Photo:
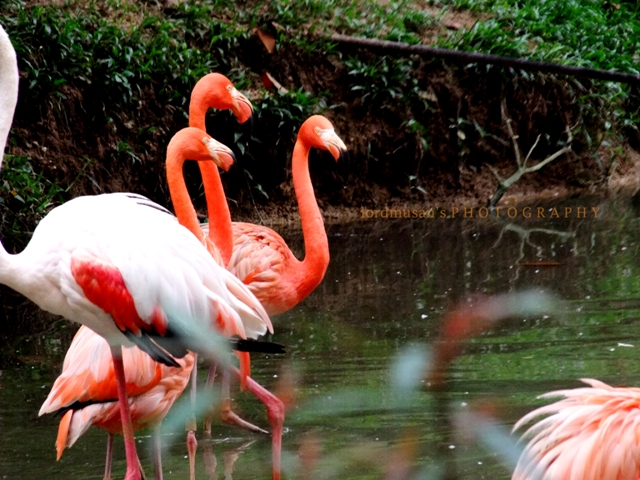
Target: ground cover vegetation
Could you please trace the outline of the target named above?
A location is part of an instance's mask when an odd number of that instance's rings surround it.
[[[193,85],[205,73],[216,70],[229,76],[257,107],[253,126],[238,125],[229,112],[209,112],[208,131],[235,150],[238,164],[223,177],[234,215],[256,218],[267,212],[284,217],[295,211],[289,173],[291,152],[298,126],[313,112],[329,116],[351,151],[348,161],[337,165],[312,154],[311,169],[321,207],[383,206],[393,201],[438,206],[454,199],[484,205],[496,191],[498,178],[507,177],[518,167],[514,150],[519,148],[531,166],[561,150],[566,153],[517,184],[526,192],[547,188],[584,189],[606,185],[613,176],[631,170],[630,148],[640,145],[638,86],[500,68],[489,65],[461,64],[415,55],[400,56],[331,42],[331,33],[344,34],[524,58],[638,74],[639,5],[635,2],[511,0],[472,2],[463,0],[378,2],[370,0],[189,1],[168,6],[154,1],[110,0],[8,0],[0,4],[0,18],[16,46],[21,72],[20,98],[2,178],[2,235],[10,250],[23,247],[38,219],[55,205],[75,195],[126,190],[142,193],[163,204],[168,204],[163,162],[166,145],[174,132],[187,125],[188,98]],[[200,212],[204,204],[196,167],[187,165],[186,174]]]

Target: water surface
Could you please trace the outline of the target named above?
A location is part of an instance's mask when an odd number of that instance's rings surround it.
[[[598,218],[515,218],[399,219],[365,219],[355,223],[327,226],[332,258],[325,280],[309,298],[293,310],[274,318],[276,340],[288,346],[285,357],[253,357],[253,376],[265,386],[296,394],[296,402],[288,413],[284,441],[285,474],[289,478],[391,479],[404,466],[428,478],[477,479],[507,479],[511,475],[496,452],[453,432],[459,412],[488,407],[499,424],[509,429],[522,414],[543,403],[535,397],[548,390],[578,386],[578,378],[591,377],[615,384],[640,385],[640,360],[637,349],[640,326],[639,215],[633,201],[606,202],[582,199],[569,206],[600,207]],[[105,433],[92,428],[55,463],[56,417],[37,418],[37,411],[52,385],[76,326],[58,321],[29,335],[7,340],[0,377],[0,478],[102,479]],[[454,361],[445,392],[422,391],[403,408],[392,408],[396,399],[389,366],[413,344],[427,345],[439,333],[439,322],[448,308],[476,293],[496,294],[534,288],[553,291],[568,302],[561,314],[510,319],[468,343],[461,357]],[[215,423],[211,440],[201,439],[196,478],[269,479],[270,440]],[[165,435],[165,478],[189,478],[183,430],[177,427]],[[263,409],[250,395],[235,393],[236,410],[255,423],[266,426]],[[143,463],[151,474],[149,431],[138,435]],[[121,441],[116,440],[114,478],[124,475],[124,456]],[[297,230],[284,230],[284,237],[300,251],[300,236]],[[19,323],[26,307],[14,308]],[[283,387],[292,376],[295,388]]]

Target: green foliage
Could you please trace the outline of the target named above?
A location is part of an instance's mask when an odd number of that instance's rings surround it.
[[[473,2],[466,0],[445,1],[456,8],[475,10],[491,15],[487,21],[480,21],[469,31],[461,30],[448,39],[441,39],[441,46],[454,45],[461,48],[499,54],[511,50],[515,54],[539,60],[603,69],[611,69],[628,73],[639,73],[639,64],[636,55],[640,33],[638,19],[640,8],[637,2],[623,2],[615,6],[589,0],[572,0],[561,2],[548,2],[541,0],[491,0],[480,2]]]
[[[345,62],[351,82],[351,91],[357,92],[362,103],[372,103],[376,105],[391,104],[418,92],[418,82],[412,75],[414,68],[414,62],[410,59],[393,59],[387,56],[375,58],[369,62],[356,57],[349,57]]]
[[[108,16],[102,16],[97,3],[90,3],[82,16],[61,9],[39,6],[28,9],[19,9],[16,16],[7,18],[7,27],[15,45],[24,75],[28,80],[28,86],[38,98],[49,95],[63,96],[60,86],[67,84],[90,87],[109,103],[108,109],[121,108],[139,100],[144,89],[154,89],[161,101],[183,103],[196,79],[213,70],[227,70],[231,63],[224,55],[233,45],[240,33],[212,17],[212,7],[201,6],[182,3],[173,20],[146,14],[141,21],[123,25]]]
[[[62,201],[62,195],[64,191],[61,187],[45,178],[42,173],[35,173],[30,158],[21,156],[5,155],[2,173],[2,186],[0,202],[3,206],[2,227],[8,231],[9,235],[32,228],[35,222],[44,217],[49,210]]]
[[[410,43],[419,43],[420,39],[418,34],[433,23],[428,13],[412,8],[412,2],[405,1],[380,2],[373,0],[335,0],[325,1],[307,0],[298,2],[290,0],[281,0],[270,3],[268,13],[278,23],[296,28],[303,26],[309,26],[310,30],[316,33],[328,34],[335,30],[343,32],[383,38],[389,40],[402,41]]]

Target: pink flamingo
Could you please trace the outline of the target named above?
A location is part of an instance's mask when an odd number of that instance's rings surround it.
[[[230,214],[217,165],[210,162],[197,162],[202,174],[208,215],[216,227],[207,231],[208,235],[203,232],[185,186],[181,164],[167,165],[167,177],[170,189],[178,194],[180,198],[172,199],[176,213],[182,224],[186,226],[202,241],[214,245],[215,255],[220,257],[219,263],[225,268],[231,256],[233,245]],[[237,90],[228,78],[218,73],[210,73],[201,78],[195,85],[191,95],[189,110],[189,126],[206,131],[205,118],[209,108],[232,111],[240,123],[244,123],[252,117],[253,108],[249,100]],[[232,164],[228,163],[219,167],[226,171]]]
[[[640,421],[640,388],[613,387],[594,379],[581,379],[588,387],[555,391],[544,394],[541,398],[563,397],[556,402],[539,408],[527,414],[515,424],[514,431],[538,417],[549,415],[533,424],[522,436],[529,440],[513,474],[512,480],[523,480],[529,478],[544,480],[562,479],[585,480],[615,479],[620,480],[638,480],[640,476],[640,454],[638,436]]]
[[[83,325],[77,332],[65,357],[62,373],[56,380],[48,396],[40,410],[39,415],[62,411],[56,444],[58,461],[66,447],[71,447],[90,426],[94,425],[108,431],[108,440],[104,479],[111,479],[113,434],[122,433],[122,425],[118,403],[114,369],[108,342]],[[181,359],[177,359],[178,367],[169,366],[156,362],[147,354],[136,347],[123,348],[123,361],[133,429],[138,430],[154,427],[154,470],[156,479],[162,479],[161,449],[160,436],[157,429],[175,401],[186,388],[195,359],[195,353],[189,352]]]
[[[317,287],[324,277],[329,261],[328,242],[321,213],[317,204],[309,173],[308,163],[310,148],[327,149],[337,161],[346,151],[346,146],[338,136],[329,120],[320,115],[313,115],[301,125],[292,158],[292,176],[299,209],[304,239],[305,257],[301,262],[293,254],[280,235],[267,227],[246,223],[233,223],[233,253],[227,269],[243,281],[256,296],[270,315],[284,312],[292,308],[305,298]]]
[[[168,211],[142,196],[121,193],[76,198],[52,210],[39,224],[26,248],[19,254],[12,255],[0,247],[0,281],[33,301],[43,309],[89,327],[108,341],[113,360],[127,461],[126,480],[141,479],[126,388],[121,347],[136,344],[156,360],[171,366],[179,366],[174,357],[184,357],[188,348],[205,352],[211,358],[224,363],[226,357],[212,345],[214,332],[212,324],[224,335],[254,338],[265,333],[270,326],[268,315],[243,284],[215,263],[209,254],[187,229],[179,225]],[[11,111],[2,113],[0,132],[9,132],[17,97],[18,73],[15,51],[3,30],[0,39],[0,104],[11,106]],[[248,358],[242,357],[241,365],[243,373],[248,373]],[[207,149],[208,143],[202,142],[202,148]],[[6,135],[0,142],[6,146]]]

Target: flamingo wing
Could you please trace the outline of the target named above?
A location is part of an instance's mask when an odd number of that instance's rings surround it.
[[[114,369],[109,346],[106,340],[83,325],[76,334],[65,356],[62,372],[55,382],[47,398],[40,409],[39,415],[55,412],[75,404],[86,404],[90,402],[100,402],[115,401],[118,397]],[[135,347],[123,348],[123,360],[127,382],[127,393],[131,396],[139,395],[156,386],[161,380],[169,367],[153,361],[149,355]]]
[[[194,353],[189,353],[179,360],[179,367],[171,367],[153,362],[158,366],[159,374],[153,381],[147,384],[147,388],[130,394],[129,400],[132,422],[134,430],[138,430],[159,424],[164,418],[175,401],[185,389],[195,362],[195,357]],[[62,455],[64,448],[72,446],[77,440],[90,426],[94,425],[104,429],[111,433],[122,433],[121,419],[117,400],[109,401],[99,401],[95,400],[82,403],[74,403],[65,409],[60,422],[56,444],[58,460]],[[123,358],[126,373],[141,374],[141,365],[131,362],[148,356],[135,347],[125,349],[125,354]],[[127,356],[126,351],[137,351],[140,358]],[[129,394],[129,379],[127,374],[127,388]],[[102,340],[103,345],[108,349],[108,344]]]
[[[37,297],[42,308],[85,324],[114,344],[129,344],[123,336],[160,361],[176,366],[174,356],[182,356],[187,352],[183,336],[200,348],[207,349],[202,337],[203,331],[213,331],[213,326],[217,326],[217,332],[253,338],[264,334],[271,326],[268,316],[258,301],[242,283],[217,264],[196,238],[163,208],[143,197],[126,194],[107,194],[74,199],[55,209],[39,224],[30,243],[23,253],[26,262],[32,258],[39,262],[35,268],[54,285],[51,296],[26,295],[32,298]],[[161,243],[154,238],[164,238]]]
[[[543,415],[548,415],[529,428],[522,436],[529,441],[512,476],[512,480],[529,479],[533,472],[542,480],[569,478],[584,480],[594,480],[608,478],[620,480],[637,480],[640,476],[640,389],[612,387],[598,380],[582,379],[590,386],[547,393],[542,398],[563,397],[554,403],[539,408],[526,415],[514,425],[514,430]]]
[[[295,262],[299,262],[292,253],[281,236],[274,231],[266,227],[246,223],[234,222],[233,227],[234,244],[233,253],[227,268],[249,288],[262,304],[269,314],[281,313],[289,309],[298,302],[295,282],[286,281],[284,277],[289,265]]]

